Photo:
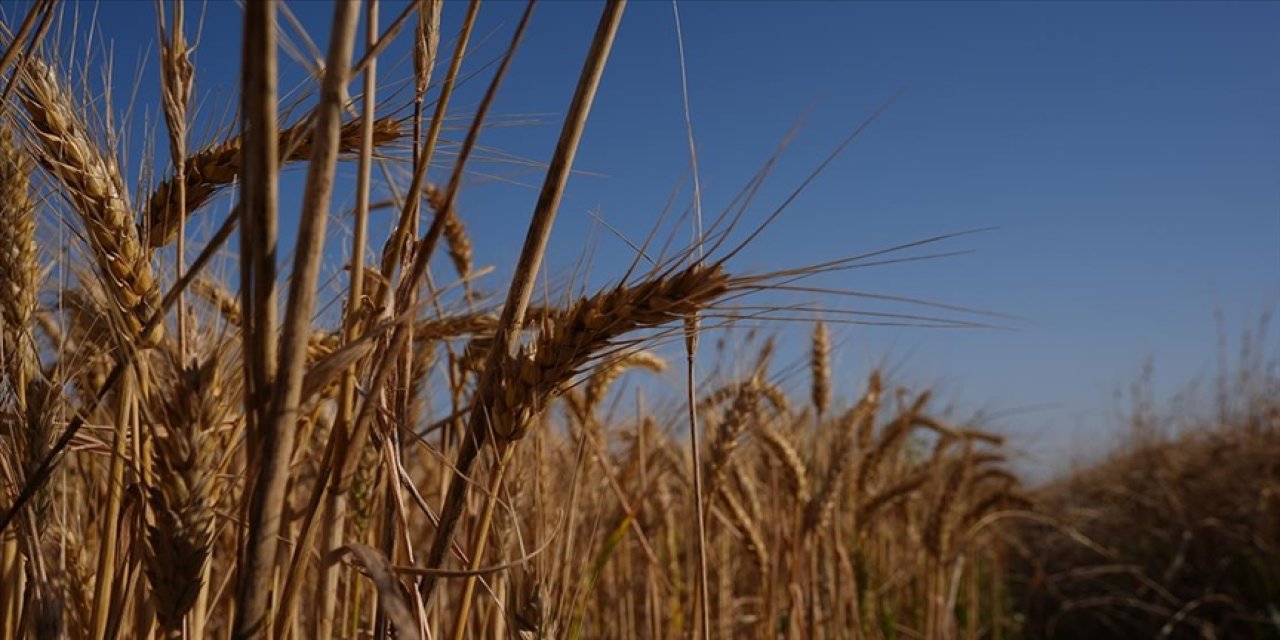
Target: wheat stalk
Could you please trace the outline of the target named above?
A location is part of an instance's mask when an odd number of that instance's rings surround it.
[[[354,0],[344,0],[337,3],[334,12],[332,37],[316,115],[314,153],[310,162],[304,191],[295,252],[295,261],[286,309],[277,378],[272,390],[271,404],[262,425],[263,435],[259,475],[255,484],[249,515],[248,545],[240,588],[243,609],[237,611],[235,636],[257,635],[273,622],[268,617],[267,605],[282,524],[288,466],[296,434],[296,416],[300,401],[318,277],[339,146],[341,108],[345,97],[357,19]]]

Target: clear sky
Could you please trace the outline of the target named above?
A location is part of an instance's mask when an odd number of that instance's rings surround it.
[[[1195,377],[1213,375],[1216,351],[1215,309],[1225,312],[1230,328],[1250,324],[1280,296],[1280,3],[923,3],[685,2],[680,5],[692,112],[706,211],[719,212],[803,116],[803,126],[749,217],[766,216],[832,147],[882,102],[903,88],[902,97],[731,266],[754,271],[823,261],[949,231],[991,226],[997,230],[951,242],[945,248],[975,250],[964,257],[824,276],[821,285],[918,297],[1010,314],[1003,330],[901,330],[841,326],[840,372],[847,390],[870,362],[895,362],[909,379],[937,386],[962,409],[1010,413],[995,424],[1045,461],[1110,440],[1115,392],[1137,376],[1145,356],[1154,358],[1157,388],[1167,392]],[[595,247],[593,275],[618,276],[631,256],[624,243],[594,223],[593,211],[629,239],[642,239],[689,168],[672,3],[635,1],[628,8],[588,128],[548,254],[551,273],[567,273],[588,246]],[[587,2],[543,2],[493,109],[500,119],[538,122],[484,133],[480,144],[525,158],[548,158],[600,9]],[[505,181],[472,176],[459,207],[477,242],[477,261],[507,273],[519,248],[541,176],[536,170],[495,163],[476,167]],[[197,91],[231,96],[239,64],[237,4],[211,0],[198,60]],[[113,41],[118,76],[146,61],[145,73],[155,74],[153,3],[117,0],[99,5],[101,33]],[[493,1],[482,8],[470,71],[499,57],[524,5]],[[317,1],[290,4],[323,47],[329,4]],[[488,78],[486,69],[458,97],[458,114],[469,113]],[[443,48],[450,49],[464,6],[448,3]],[[403,47],[387,56],[384,73],[404,77]],[[389,107],[403,106],[406,98],[385,87]],[[823,300],[823,304],[858,309],[860,300]],[[154,92],[143,89],[140,98],[155,115]],[[385,22],[403,5],[397,1],[383,10]],[[785,344],[801,347],[799,327]],[[290,62],[286,79],[303,77]]]

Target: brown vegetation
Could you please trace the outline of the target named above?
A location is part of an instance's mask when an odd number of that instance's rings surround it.
[[[1280,456],[1280,378],[1257,358],[1267,356],[1257,344],[1238,374],[1224,377],[1219,384],[1218,410],[1212,419],[1200,419],[1187,412],[1163,414],[1144,400],[1130,418],[1133,430],[1129,443],[1101,461],[1077,471],[1036,491],[1041,511],[1054,519],[1048,526],[1031,526],[1023,535],[1027,560],[1015,575],[1016,590],[1025,594],[1030,636],[1069,638],[1274,638],[1280,631]]]

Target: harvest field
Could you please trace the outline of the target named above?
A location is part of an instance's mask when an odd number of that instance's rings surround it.
[[[927,638],[1280,638],[1280,377],[1265,318],[1219,372],[1215,410],[1202,419],[1136,394],[1122,445],[1088,465],[1033,482],[1004,428],[962,415],[927,384],[881,364],[835,367],[844,329],[890,326],[922,331],[1002,331],[1016,321],[994,310],[923,300],[893,291],[895,267],[944,260],[969,248],[965,222],[825,259],[799,250],[790,263],[760,267],[745,256],[784,229],[814,232],[793,204],[895,103],[892,93],[786,178],[778,178],[788,137],[725,202],[704,198],[689,88],[681,92],[684,181],[636,237],[599,218],[598,236],[626,258],[593,264],[596,244],[546,267],[566,197],[591,169],[574,164],[601,84],[611,82],[609,56],[630,8],[617,0],[589,7],[598,22],[575,67],[537,70],[572,90],[563,112],[525,116],[502,98],[529,30],[556,28],[530,3],[500,30],[478,31],[481,2],[243,3],[231,39],[203,24],[207,6],[181,0],[131,4],[141,20],[153,20],[149,88],[130,87],[128,59],[94,27],[98,5],[39,0],[5,3],[0,18],[0,476],[0,638]],[[522,180],[538,195],[530,211],[467,211],[460,194]],[[528,158],[485,142],[492,131],[515,126],[556,131],[555,144]],[[827,285],[832,277],[874,266],[880,295]],[[205,60],[238,73],[229,87],[206,80]],[[480,252],[510,255],[510,270],[479,263]],[[325,32],[306,33],[322,11]]]

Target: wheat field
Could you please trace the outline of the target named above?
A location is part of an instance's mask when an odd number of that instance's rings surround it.
[[[874,369],[844,380],[832,370],[833,330],[850,321],[973,327],[980,322],[957,308],[866,317],[768,307],[768,295],[819,274],[913,256],[955,236],[942,234],[821,264],[753,273],[734,260],[742,247],[766,235],[785,205],[755,224],[742,216],[773,160],[716,216],[683,218],[676,239],[701,234],[674,249],[644,238],[629,269],[595,290],[576,280],[544,282],[543,259],[626,2],[606,2],[581,68],[547,71],[579,78],[555,147],[538,160],[540,191],[514,271],[500,276],[475,263],[471,222],[487,214],[456,207],[494,102],[535,7],[531,2],[492,65],[467,57],[480,4],[414,0],[381,17],[378,0],[336,2],[324,58],[316,61],[302,94],[280,85],[283,5],[252,1],[243,6],[244,51],[209,51],[244,59],[228,127],[203,122],[201,69],[193,65],[195,10],[181,1],[156,3],[160,126],[151,153],[131,153],[114,114],[125,97],[84,95],[78,88],[101,57],[73,60],[46,34],[67,17],[63,2],[36,0],[4,15],[0,136],[0,352],[3,364],[0,449],[0,638],[1029,638],[1021,572],[1038,539],[1069,546],[1077,530],[1043,512],[1012,470],[1002,435],[949,416],[924,390]],[[804,325],[811,347],[797,363],[775,354],[769,320]],[[388,75],[378,63],[388,43],[408,41],[413,60]],[[474,69],[484,97],[464,109],[450,103],[457,85]],[[334,187],[338,170],[356,175],[355,208],[340,212]],[[306,176],[300,192],[280,188],[283,170]],[[392,213],[385,236],[368,223],[375,209]],[[459,33],[441,33],[444,12],[461,13]],[[663,395],[647,382],[660,377],[682,392]],[[833,158],[863,129],[832,147]]]

